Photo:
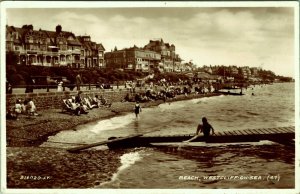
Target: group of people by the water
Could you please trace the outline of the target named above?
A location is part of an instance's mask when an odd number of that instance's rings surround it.
[[[158,100],[162,100],[166,101],[168,99],[176,98],[177,95],[183,95],[187,96],[191,94],[203,94],[215,92],[215,89],[212,84],[202,85],[197,85],[193,87],[192,85],[180,86],[182,87],[168,84],[166,84],[159,87],[147,87],[142,91],[136,92],[132,92],[132,90],[129,91],[126,95],[122,101],[125,102],[136,102],[134,101],[145,102]]]
[[[175,94],[171,91],[168,91],[162,90],[158,92],[153,91],[149,90],[145,91],[147,92],[136,93],[132,94],[133,93],[127,93],[122,101],[123,102],[135,102],[137,101],[142,102],[146,102],[158,100],[162,100],[166,101],[166,99],[171,98],[175,98]]]
[[[78,91],[77,95],[69,99],[65,100],[65,105],[69,107],[72,112],[77,115],[84,114],[88,114],[89,110],[95,108],[99,108],[106,105],[110,107],[112,103],[108,103],[106,99],[102,96],[95,95],[93,98],[89,96],[85,97],[82,96],[83,92],[82,91]],[[20,114],[24,114],[30,116],[35,116],[39,115],[37,112],[36,106],[32,98],[28,98],[22,102],[20,99],[17,99],[15,105],[10,108],[7,112],[7,119],[17,119]],[[195,136],[184,142],[189,142],[196,139],[203,133],[204,138],[209,138],[211,131],[214,136],[214,129],[205,116],[202,119],[202,123],[199,123],[197,127]],[[136,99],[135,104],[133,110],[136,118],[138,119],[139,115],[142,110],[141,106],[138,99]]]

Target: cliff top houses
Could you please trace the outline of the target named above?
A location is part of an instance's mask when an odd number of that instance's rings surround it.
[[[6,25],[6,52],[15,54],[17,63],[21,65],[55,66],[59,67],[64,66],[75,68],[116,68],[126,70],[130,70],[148,72],[156,68],[160,71],[165,72],[180,72],[190,70],[190,68],[185,64],[181,64],[182,60],[175,51],[175,45],[163,42],[163,39],[155,40],[150,40],[148,44],[141,48],[135,46],[119,50],[115,49],[114,51],[104,53],[105,49],[102,44],[92,41],[90,35],[76,36],[74,33],[63,30],[61,25],[57,25],[54,31],[38,29],[40,30],[35,30],[33,25],[24,25],[20,28]]]
[[[75,36],[75,34],[71,32],[63,31],[60,25],[56,26],[55,31],[41,30],[43,29],[34,30],[33,25],[23,25],[22,28],[11,26],[6,26],[6,52],[13,52],[17,57],[17,63],[23,65],[31,65],[54,66],[68,66],[77,68],[94,67],[104,67],[104,61],[103,54],[105,50],[102,44],[97,44],[84,36]]]

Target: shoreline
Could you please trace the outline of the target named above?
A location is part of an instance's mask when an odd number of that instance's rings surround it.
[[[88,114],[79,116],[62,113],[60,109],[51,109],[40,111],[41,115],[33,117],[28,117],[23,115],[17,120],[7,120],[7,180],[7,188],[92,188],[104,182],[109,181],[120,165],[120,157],[127,150],[87,150],[77,153],[70,153],[66,150],[61,148],[53,148],[39,147],[43,142],[47,141],[48,137],[65,130],[72,130],[77,126],[91,122],[107,119],[126,113],[132,112],[134,102],[114,102],[110,108],[98,108],[90,110]],[[168,99],[166,103],[206,97],[219,96],[220,94],[213,93],[209,94],[191,94],[187,96],[181,95],[173,99]],[[147,108],[157,106],[165,102],[161,100],[141,103],[142,108]],[[41,180],[44,176],[47,180]]]
[[[89,110],[89,114],[77,116],[66,113],[62,113],[60,109],[50,109],[38,111],[40,115],[38,116],[33,116],[29,117],[24,115],[19,116],[18,120],[7,120],[6,125],[7,147],[36,147],[47,141],[48,137],[56,134],[61,131],[68,130],[73,130],[75,127],[91,122],[99,121],[111,118],[117,116],[121,114],[132,112],[132,108],[134,107],[134,102],[114,102],[110,108],[96,108]],[[210,94],[191,94],[187,96],[181,95],[175,98],[166,100],[166,103],[178,101],[188,100],[198,98],[217,96],[221,94],[212,93]],[[157,106],[160,104],[164,103],[161,99],[156,101],[151,101],[143,103],[140,103],[142,108],[147,108]]]

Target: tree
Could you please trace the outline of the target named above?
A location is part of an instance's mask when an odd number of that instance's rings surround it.
[[[292,82],[293,80],[293,78],[289,77],[280,76],[276,76],[277,79],[279,79],[279,81],[284,82]]]
[[[264,81],[274,81],[276,75],[271,71],[261,70],[258,72],[259,77]]]

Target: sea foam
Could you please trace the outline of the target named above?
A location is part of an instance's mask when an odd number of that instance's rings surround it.
[[[100,186],[101,187],[111,184],[115,185],[115,186],[119,184],[118,179],[119,174],[123,171],[131,166],[136,162],[142,159],[141,154],[140,155],[139,151],[135,151],[137,152],[133,152],[127,153],[125,154],[120,157],[121,162],[121,166],[118,169],[116,173],[114,173],[110,181],[101,183]]]
[[[136,117],[132,114],[128,114],[123,116],[113,117],[113,118],[100,121],[90,129],[91,132],[98,133],[102,131],[108,130],[112,130],[123,127],[131,123],[135,118]]]

